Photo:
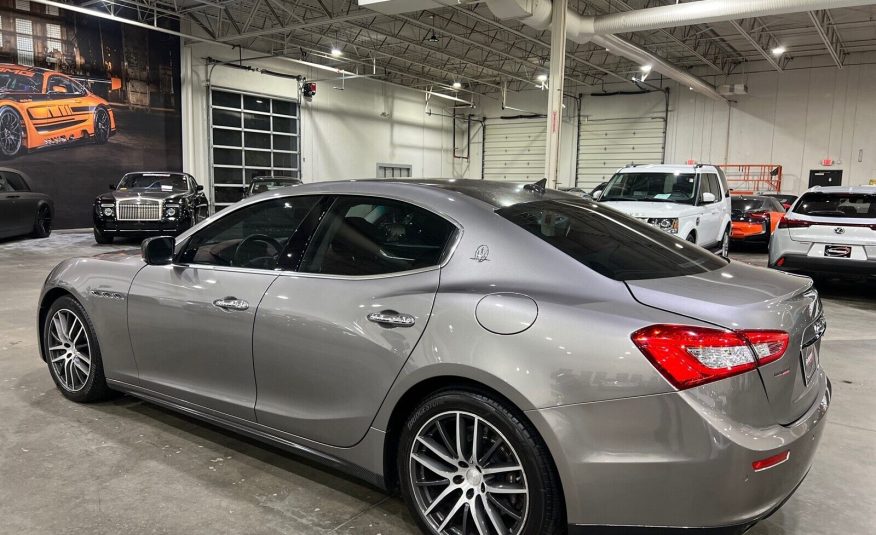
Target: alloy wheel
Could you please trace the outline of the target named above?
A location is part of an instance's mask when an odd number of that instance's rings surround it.
[[[725,232],[722,239],[721,254],[722,258],[729,258],[729,247],[730,237],[729,232]]]
[[[86,328],[82,320],[72,311],[68,309],[60,309],[55,313],[50,322],[49,331],[49,343],[48,354],[53,371],[63,387],[70,392],[80,391],[87,383],[92,370],[91,345]]]
[[[110,124],[109,116],[106,110],[102,108],[98,108],[95,113],[95,136],[99,143],[103,143],[109,138]]]
[[[9,108],[0,113],[0,149],[5,156],[12,156],[18,153],[21,147],[22,139],[22,133],[21,122],[17,114]]]
[[[37,218],[37,222],[39,233],[43,236],[47,236],[51,233],[52,225],[51,215],[50,211],[47,207],[43,206],[39,210]]]
[[[434,416],[417,433],[409,456],[411,485],[417,506],[431,528],[440,535],[519,535],[525,526],[529,507],[529,492],[525,470],[516,451],[502,433],[485,419],[469,412],[451,411]]]

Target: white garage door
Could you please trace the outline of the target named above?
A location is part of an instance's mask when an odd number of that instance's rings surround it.
[[[543,179],[545,170],[546,130],[546,120],[542,118],[525,119],[488,119],[486,123],[484,153],[484,178],[490,180],[532,182]]]
[[[641,164],[654,163],[663,163],[663,155],[665,140],[664,98],[662,93],[634,96],[637,106],[607,106],[601,109],[595,106],[600,100],[591,99],[590,103],[593,108],[593,115],[587,116],[588,108],[584,107],[579,134],[578,171],[578,186],[587,189],[607,180],[614,174],[617,169],[631,163]],[[630,108],[645,108],[641,114],[630,114]],[[598,97],[602,99],[614,99],[613,105],[617,103],[619,97]]]

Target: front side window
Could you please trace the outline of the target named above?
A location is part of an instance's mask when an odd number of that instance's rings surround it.
[[[700,274],[716,270],[728,265],[721,258],[641,221],[595,203],[582,200],[559,201],[554,200],[523,203],[500,209],[498,214],[601,275],[619,281],[664,278]]]
[[[83,87],[73,80],[63,76],[52,75],[48,78],[47,85],[47,93],[57,96],[82,96],[85,92]]]
[[[30,191],[28,187],[20,175],[16,173],[8,171],[0,172],[0,191]]]
[[[794,207],[793,211],[799,214],[812,216],[860,218],[876,218],[876,194],[866,194],[862,193],[854,194],[846,194],[815,192],[810,192],[804,194]]]
[[[708,204],[712,202],[716,202],[722,200],[723,196],[719,185],[717,176],[713,174],[701,174],[700,177],[701,191],[700,198],[701,202]],[[707,203],[705,202],[703,194],[707,192],[714,195],[714,200]]]
[[[317,195],[273,199],[248,206],[234,211],[195,234],[186,244],[180,255],[180,263],[274,270],[284,268],[281,257],[296,231],[320,199]]]
[[[633,172],[616,174],[609,182],[600,199],[602,201],[643,201],[666,202],[693,204],[696,187],[696,175],[688,173]]]
[[[300,271],[325,274],[356,276],[386,274],[437,266],[456,229],[454,225],[441,217],[424,209],[396,200],[362,197],[340,197],[332,206],[320,225],[302,261]]]

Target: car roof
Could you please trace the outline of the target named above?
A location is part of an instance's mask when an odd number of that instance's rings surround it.
[[[271,180],[280,180],[301,182],[301,179],[296,177],[277,175],[261,175],[252,177],[251,181],[256,182],[254,181],[266,180],[264,181]]]
[[[700,164],[698,165],[674,164],[642,164],[640,165],[633,165],[622,168],[619,172],[624,173],[640,172],[669,173],[679,172],[682,173],[695,173],[699,170],[710,171],[716,171],[716,166]]]
[[[816,186],[806,191],[808,192],[816,192],[832,194],[876,194],[876,186],[866,185],[862,185],[860,186]]]

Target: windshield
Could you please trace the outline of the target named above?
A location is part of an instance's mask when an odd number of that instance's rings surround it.
[[[648,172],[634,172],[630,173],[619,173],[613,176],[606,187],[600,201],[644,201],[669,202],[693,204],[695,198],[696,182],[696,174],[690,174]]]
[[[793,211],[798,214],[814,216],[825,216],[837,218],[876,218],[876,194],[857,194],[810,192],[804,194],[794,207]]]
[[[126,175],[119,184],[118,190],[122,191],[129,190],[142,190],[160,192],[184,192],[189,190],[188,176],[178,174],[151,173],[136,173]]]
[[[498,214],[600,274],[618,281],[664,278],[700,274],[722,268],[727,265],[723,259],[643,222],[591,201],[579,200],[552,200],[523,203],[497,210]]]
[[[0,72],[0,92],[13,92],[36,93],[40,93],[42,89],[42,73],[35,73],[31,76],[10,72]]]

